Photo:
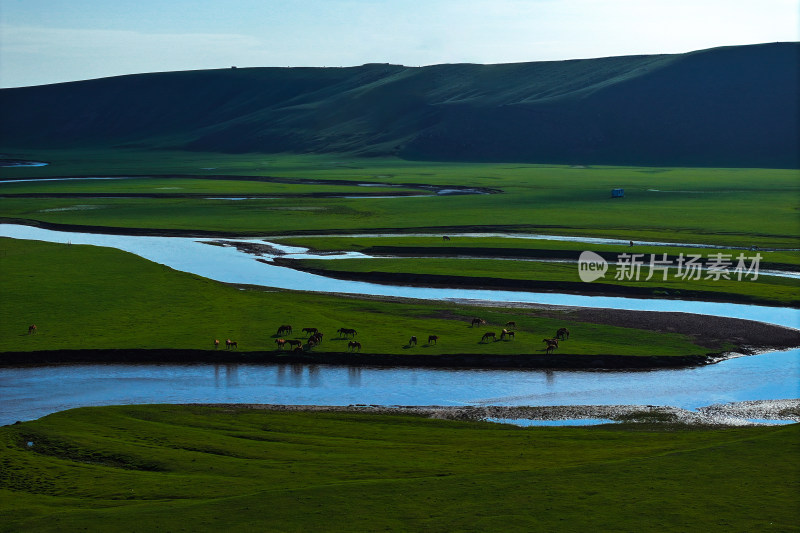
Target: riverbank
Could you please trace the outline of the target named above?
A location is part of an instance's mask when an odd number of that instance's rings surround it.
[[[415,272],[392,272],[378,270],[386,264],[381,260],[377,260],[374,270],[344,270],[328,267],[329,261],[310,261],[315,266],[310,266],[308,260],[279,257],[268,259],[257,259],[262,262],[320,276],[341,280],[387,285],[432,288],[478,290],[519,291],[538,293],[552,293],[576,295],[668,300],[688,300],[735,304],[798,307],[800,299],[779,300],[754,294],[667,287],[660,285],[656,282],[646,286],[634,286],[600,282],[588,283],[580,281],[519,279],[469,275],[436,274]],[[791,265],[772,265],[788,271]],[[470,271],[465,264],[463,271]]]
[[[694,426],[736,426],[769,425],[771,421],[800,422],[800,399],[783,399],[736,402],[710,405],[691,410],[668,406],[640,405],[581,405],[559,406],[402,406],[360,405],[336,406],[255,404],[193,404],[208,407],[239,410],[244,409],[279,411],[348,413],[362,413],[384,415],[414,415],[437,419],[483,421],[514,421],[522,425],[528,421],[606,420],[610,423],[678,424]]]
[[[68,364],[147,363],[208,364],[277,364],[340,365],[352,367],[403,367],[511,369],[518,368],[541,369],[587,369],[610,370],[676,368],[699,366],[715,363],[741,354],[726,353],[702,355],[650,356],[628,356],[604,354],[591,355],[574,354],[547,355],[523,353],[511,355],[453,354],[381,354],[338,352],[326,352],[316,353],[309,351],[299,353],[272,351],[198,350],[166,349],[110,349],[106,350],[53,350],[26,352],[10,352],[0,353],[0,367],[7,366]]]

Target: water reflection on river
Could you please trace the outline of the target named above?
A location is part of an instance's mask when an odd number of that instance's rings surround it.
[[[53,412],[80,406],[149,403],[257,403],[335,405],[366,404],[389,405],[552,405],[618,404],[667,405],[691,409],[715,403],[752,400],[798,398],[800,378],[800,349],[729,360],[719,364],[681,370],[636,371],[500,370],[460,370],[409,368],[365,368],[319,365],[198,364],[194,365],[65,365],[38,367],[0,368],[0,425],[37,418]]]

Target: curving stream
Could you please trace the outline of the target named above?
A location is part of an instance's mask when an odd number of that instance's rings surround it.
[[[664,405],[693,409],[715,403],[800,397],[800,350],[793,350],[732,359],[714,365],[678,370],[626,371],[469,370],[402,368],[358,368],[318,365],[131,365],[71,365],[0,368],[0,425],[35,418],[57,411],[78,406],[141,403],[256,403],[338,405],[359,404],[394,405],[552,405],[619,404]],[[800,309],[672,300],[652,300],[517,292],[399,287],[330,279],[267,264],[231,246],[209,246],[209,239],[125,236],[60,232],[20,225],[0,224],[0,237],[103,246],[121,249],[170,267],[225,282],[333,292],[434,299],[521,302],[641,310],[690,312],[756,320],[796,328],[800,323]],[[279,247],[286,253],[304,253],[303,248]]]
[[[60,243],[83,244],[117,248],[181,271],[189,272],[222,282],[257,285],[297,290],[445,300],[472,300],[488,302],[516,302],[571,306],[608,308],[634,310],[686,312],[755,320],[796,328],[800,325],[800,310],[791,308],[676,300],[643,299],[544,293],[393,286],[362,282],[333,279],[260,262],[256,256],[242,252],[231,246],[211,246],[207,244],[219,239],[114,235],[64,232],[13,224],[0,224],[0,236]],[[302,254],[306,249],[268,243],[285,253]],[[261,239],[225,239],[233,241],[267,244]],[[261,257],[269,260],[269,254]]]

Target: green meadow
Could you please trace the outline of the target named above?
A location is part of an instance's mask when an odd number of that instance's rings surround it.
[[[445,195],[424,197],[332,199],[328,198],[256,199],[238,202],[189,198],[28,198],[5,196],[1,214],[4,218],[80,225],[159,229],[200,230],[248,235],[268,235],[307,232],[400,231],[417,230],[431,233],[498,229],[502,231],[578,235],[673,242],[692,242],[744,247],[795,248],[799,225],[795,200],[799,189],[796,170],[729,168],[672,168],[475,163],[442,163],[326,155],[237,155],[201,153],[74,150],[10,153],[6,156],[48,161],[50,167],[0,168],[0,178],[18,178],[84,176],[186,176],[192,185],[198,176],[264,176],[326,180],[350,180],[363,183],[450,185],[490,188],[502,192],[478,195]],[[106,195],[131,190],[122,180],[99,180],[79,186],[81,191]],[[50,183],[19,185],[17,191],[67,192],[75,185]],[[273,185],[246,181],[236,183],[235,194],[267,193]],[[290,185],[291,191],[314,193],[318,185]],[[610,199],[610,190],[616,187],[625,188],[625,199]],[[315,207],[306,211],[279,210],[275,207]],[[157,187],[175,187],[179,184],[156,181]]]
[[[0,243],[0,294],[0,336],[5,340],[4,351],[17,352],[77,349],[213,349],[212,340],[236,339],[242,352],[274,351],[277,327],[289,323],[295,328],[290,338],[304,339],[303,327],[315,327],[326,333],[323,343],[312,350],[319,353],[348,351],[346,341],[335,334],[342,327],[356,329],[365,353],[385,354],[412,353],[405,348],[410,335],[417,335],[421,345],[410,351],[432,355],[446,353],[509,354],[544,353],[543,337],[552,337],[559,327],[567,326],[572,337],[558,349],[560,354],[695,355],[731,348],[700,346],[695,339],[676,333],[664,333],[580,322],[568,311],[554,318],[532,310],[473,307],[442,302],[410,301],[405,302],[253,287],[243,288],[217,282],[195,275],[176,271],[121,251],[98,247],[48,243],[1,238]],[[516,340],[480,343],[483,332],[494,331],[499,335],[502,325],[511,320],[518,322]],[[486,327],[471,327],[470,320],[477,315],[489,322]],[[437,344],[423,345],[430,334],[441,337]],[[37,324],[37,334],[28,335],[28,325]]]
[[[489,423],[437,420],[408,415],[269,411],[225,407],[151,405],[82,408],[49,415],[38,420],[0,427],[0,531],[423,531],[794,531],[800,521],[796,498],[798,491],[800,426],[728,428],[690,428],[678,425],[616,424],[585,428],[523,428]]]

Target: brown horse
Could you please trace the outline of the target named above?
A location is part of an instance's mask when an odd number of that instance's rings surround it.
[[[28,329],[28,335],[36,333],[37,327],[35,324],[31,324]]]
[[[515,333],[514,331],[510,331],[506,329],[503,329],[501,333],[500,340],[502,340],[507,336],[512,339],[515,338]]]
[[[443,241],[449,241],[451,240],[449,236],[445,235],[442,237]]]
[[[293,339],[287,339],[285,344],[288,344],[290,348],[297,346],[302,346],[302,341]]]
[[[505,324],[506,327],[515,328],[516,326],[516,322],[514,321],[510,321]]]
[[[238,343],[237,341],[233,341],[229,339],[227,339],[226,342],[226,349],[229,349],[234,348],[238,349]]]
[[[546,354],[551,354],[554,349],[558,348],[558,340],[556,339],[543,339],[543,343],[544,342],[547,344],[546,349]]]
[[[318,329],[316,328],[303,328],[301,332],[306,333],[310,335],[318,332]]]
[[[486,323],[486,321],[480,318],[473,318],[471,322],[471,327],[473,327],[476,325],[485,325]]]
[[[348,350],[353,350],[357,349],[360,351],[362,346],[360,342],[356,341],[350,341],[348,344]]]
[[[290,325],[281,325],[278,329],[276,335],[280,336],[286,334],[291,334],[292,332],[292,326]]]
[[[570,335],[570,333],[568,329],[564,327],[562,327],[557,330],[555,338],[557,339],[564,340],[568,339]]]
[[[279,347],[277,348],[282,350],[284,347],[286,343],[286,340],[282,338],[278,338],[280,339],[276,339],[275,342],[277,345]]]
[[[485,332],[481,339],[481,342],[483,342],[490,338],[496,341],[496,334],[493,332]]]
[[[220,342],[218,339],[215,339],[213,344],[214,344],[215,349],[218,349]]]
[[[309,337],[309,342],[313,341],[315,343],[313,344],[318,344],[322,342],[323,333],[322,333],[318,331]]]
[[[411,336],[408,342],[408,346],[415,345],[417,344],[417,337],[415,336]]]
[[[343,336],[349,336],[347,335],[353,336],[357,335],[357,333],[355,329],[345,328],[340,328],[340,329],[336,331],[339,333],[340,337]]]
[[[436,335],[430,335],[428,338],[428,344],[434,343],[432,344],[437,344],[437,342],[439,337]]]

